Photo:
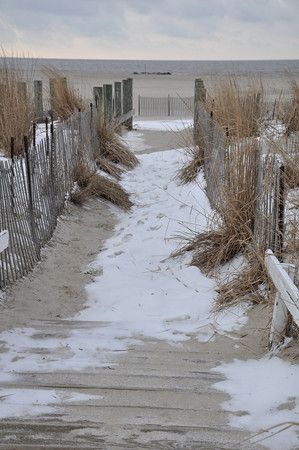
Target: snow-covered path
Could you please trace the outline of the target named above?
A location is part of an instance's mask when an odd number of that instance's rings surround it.
[[[204,180],[200,175],[197,184],[180,187],[174,179],[183,157],[180,149],[141,155],[139,167],[123,176],[122,184],[132,195],[134,206],[128,214],[112,208],[118,220],[112,237],[108,239],[97,257],[85,270],[95,277],[86,287],[87,300],[82,311],[63,320],[31,320],[26,327],[12,329],[1,333],[2,351],[0,358],[1,373],[0,408],[0,442],[5,438],[5,447],[25,442],[36,450],[45,445],[63,445],[69,448],[181,448],[232,449],[261,448],[245,442],[246,432],[228,427],[229,415],[220,407],[226,399],[229,410],[238,412],[233,425],[239,428],[243,424],[254,432],[257,423],[246,424],[251,416],[241,413],[240,402],[228,401],[228,396],[220,390],[242,398],[243,383],[237,383],[238,375],[243,374],[237,361],[234,366],[236,370],[232,373],[230,364],[211,370],[224,361],[244,357],[244,351],[238,344],[238,330],[248,321],[244,308],[233,308],[215,317],[212,311],[216,295],[215,282],[190,265],[188,255],[174,259],[169,256],[179,243],[173,237],[186,232],[186,227],[204,229],[210,206],[204,193]],[[253,358],[259,348],[257,343],[252,349],[246,349],[246,356]],[[251,408],[250,412],[255,417],[264,413],[262,407],[255,411]],[[256,373],[260,365],[253,361]],[[229,375],[226,381],[219,372]],[[134,132],[127,137],[134,140]],[[265,425],[271,425],[272,421],[264,421]],[[267,361],[263,368],[267,374]],[[213,387],[216,382],[219,391]]]
[[[106,247],[99,255],[93,266],[103,273],[87,288],[89,301],[85,310],[76,317],[80,320],[94,320],[95,317],[112,325],[107,327],[115,337],[130,338],[140,335],[175,342],[186,340],[194,333],[199,340],[207,341],[212,338],[216,329],[231,331],[246,321],[245,315],[235,309],[226,313],[214,320],[211,312],[216,295],[215,290],[215,282],[201,274],[197,268],[188,266],[189,256],[174,259],[169,256],[179,243],[174,237],[186,232],[186,227],[201,229],[206,228],[206,217],[210,209],[209,204],[203,189],[203,176],[199,177],[198,183],[191,186],[178,186],[174,178],[182,162],[181,150],[165,152],[140,156],[141,164],[132,172],[126,175],[122,183],[128,192],[131,192],[134,205],[129,214],[122,214],[113,236],[106,243]]]

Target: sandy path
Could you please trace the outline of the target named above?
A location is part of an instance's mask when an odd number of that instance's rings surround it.
[[[116,219],[110,206],[103,202],[95,201],[90,201],[86,206],[81,208],[69,203],[64,213],[59,219],[58,224],[53,237],[42,253],[42,260],[27,277],[18,281],[7,292],[8,301],[1,302],[0,325],[0,330],[25,326],[32,320],[39,320],[63,318],[70,316],[81,310],[86,299],[84,287],[97,274],[88,269],[88,264],[94,259],[101,249],[106,238],[111,235]]]
[[[0,448],[61,449],[89,448],[154,449],[184,448],[195,449],[253,449],[261,447],[243,442],[248,433],[228,427],[229,415],[221,407],[221,403],[229,397],[213,388],[214,383],[222,381],[222,375],[209,371],[221,362],[263,356],[267,343],[266,323],[268,319],[264,309],[260,307],[250,313],[251,318],[242,330],[223,334],[216,330],[207,342],[200,342],[191,332],[188,340],[175,344],[136,334],[132,340],[114,339],[115,345],[110,347],[110,324],[97,316],[82,320],[63,320],[83,310],[86,300],[85,285],[91,282],[97,274],[94,269],[85,273],[88,265],[100,251],[116,223],[116,218],[105,204],[93,201],[84,210],[71,206],[61,219],[54,237],[46,250],[42,261],[30,275],[10,289],[7,302],[2,306],[1,318],[2,340],[1,355],[4,368],[13,367],[13,372],[3,371],[0,376],[2,390],[1,396]],[[136,142],[140,152],[156,150],[152,131],[141,133]],[[165,132],[162,145],[167,149],[167,140],[173,139],[173,133]],[[27,360],[32,361],[32,366],[28,367]],[[238,415],[246,414],[239,410]]]

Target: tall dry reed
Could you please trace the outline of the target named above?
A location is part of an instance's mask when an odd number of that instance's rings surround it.
[[[288,134],[299,131],[299,85],[296,79],[292,79],[291,82],[292,91],[292,95],[291,99],[288,103],[288,106],[285,117],[286,130],[287,134]]]
[[[215,118],[221,127],[227,131],[230,135],[239,139],[258,135],[259,127],[265,113],[265,104],[262,83],[254,80],[249,80],[248,86],[242,86],[242,81],[235,76],[228,76],[218,80],[217,84],[213,87],[213,91],[207,95],[206,105],[208,111],[212,111]]]
[[[110,161],[115,164],[120,164],[128,169],[132,169],[138,165],[138,160],[134,153],[129,149],[118,133],[119,126],[112,121],[107,120],[99,115],[97,123],[97,132],[99,143],[98,151],[94,158],[98,161],[100,167],[102,163],[104,158]]]
[[[66,120],[75,112],[79,110],[84,110],[85,106],[83,99],[77,92],[74,87],[70,84],[64,74],[57,69],[52,67],[47,67],[43,69],[49,78],[50,88],[50,102],[52,113],[57,117],[62,120]]]
[[[11,138],[14,138],[14,153],[16,156],[22,154],[24,150],[24,136],[27,136],[30,142],[32,135],[32,123],[34,119],[34,104],[31,91],[29,88],[29,82],[32,82],[32,76],[34,61],[32,60],[24,71],[20,67],[19,62],[17,57],[9,57],[2,51],[0,63],[0,149],[5,155],[10,156],[11,150]]]

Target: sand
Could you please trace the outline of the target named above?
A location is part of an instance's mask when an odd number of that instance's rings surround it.
[[[63,214],[59,219],[57,227],[51,240],[42,251],[42,259],[28,276],[18,281],[8,289],[7,294],[8,300],[1,303],[0,324],[0,331],[11,328],[16,328],[28,325],[31,320],[60,319],[71,316],[81,310],[86,300],[85,285],[92,280],[97,273],[88,269],[88,264],[96,257],[103,245],[106,238],[111,235],[116,220],[110,207],[104,201],[92,200],[82,208],[69,203]]]
[[[136,336],[137,342],[133,342],[128,351],[122,352],[121,347],[112,351],[106,364],[101,368],[96,361],[93,367],[75,371],[68,369],[67,362],[61,372],[48,371],[45,364],[43,372],[35,371],[21,373],[18,379],[3,380],[2,387],[13,393],[23,391],[25,407],[23,414],[12,419],[2,419],[0,425],[0,449],[27,448],[34,450],[45,448],[130,449],[161,448],[220,449],[261,449],[265,447],[244,441],[248,436],[248,432],[231,428],[228,424],[230,415],[220,407],[229,396],[213,388],[214,383],[221,381],[223,376],[209,371],[221,363],[239,359],[261,358],[267,351],[268,339],[268,327],[271,311],[266,305],[260,305],[249,311],[249,319],[245,327],[238,331],[220,335],[215,332],[214,341],[203,343],[190,336],[190,340],[175,346],[162,341]],[[65,349],[46,348],[52,338],[64,340],[75,330],[83,336],[95,335],[101,324],[99,317],[96,322],[79,322],[64,320],[85,308],[86,299],[85,286],[99,273],[89,268],[89,264],[105,246],[105,241],[112,233],[117,220],[114,208],[101,201],[94,200],[82,208],[69,204],[62,217],[52,239],[45,249],[42,260],[28,276],[14,285],[9,290],[6,302],[1,304],[0,331],[21,327],[33,327],[35,344],[31,350],[36,357],[63,362]],[[136,147],[136,153],[157,151],[161,147],[167,150],[176,145],[179,135],[169,131],[136,131],[133,140]],[[44,405],[41,399],[34,404],[36,415],[27,415],[25,403],[38,394],[48,399],[53,393],[52,403]],[[290,360],[297,359],[296,348],[284,350]]]

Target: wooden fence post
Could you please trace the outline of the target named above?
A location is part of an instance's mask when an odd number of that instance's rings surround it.
[[[278,246],[277,251],[278,259],[282,262],[283,244],[284,231],[285,207],[285,168],[283,165],[280,167],[279,174],[279,181],[278,204],[278,240],[277,238]]]
[[[24,136],[25,163],[27,179],[28,193],[28,203],[29,219],[32,238],[36,252],[37,258],[40,258],[40,250],[36,232],[36,228],[34,216],[33,192],[32,177],[30,160],[29,151],[28,136]]]
[[[113,100],[112,85],[110,84],[104,84],[103,89],[104,110],[104,112],[105,119],[107,119],[110,121],[112,120],[113,114]]]
[[[56,108],[55,101],[55,93],[56,79],[52,78],[49,79],[50,98],[50,106],[51,114],[53,115]]]
[[[142,115],[141,114],[141,97],[139,93],[138,98],[138,116]]]
[[[121,116],[122,112],[122,104],[121,91],[122,89],[121,82],[115,82],[114,85],[114,89],[115,95],[114,100],[115,98],[115,105],[114,103],[115,109],[114,108],[115,113],[115,117],[117,117]]]
[[[35,114],[37,119],[40,120],[43,118],[43,88],[42,81],[40,80],[34,80],[34,98],[35,110]]]
[[[172,115],[171,114],[170,105],[170,95],[168,94],[167,100],[167,104],[168,116]]]
[[[129,79],[123,80],[123,114],[125,114],[129,112],[133,109],[133,79],[131,78],[127,78]],[[133,117],[132,117],[126,121],[124,125],[130,130],[132,130],[133,126]]]
[[[203,80],[199,78],[200,79],[195,79],[194,96],[194,140],[196,143],[199,132],[199,125],[198,121],[199,107],[200,102],[204,103],[206,100],[206,90],[204,86]]]
[[[93,86],[93,96],[95,105],[98,111],[98,112],[102,112],[103,108],[103,88],[99,86],[95,86],[94,88]]]
[[[17,83],[18,94],[22,100],[26,101],[27,99],[27,87],[26,82],[22,82],[24,81]]]

